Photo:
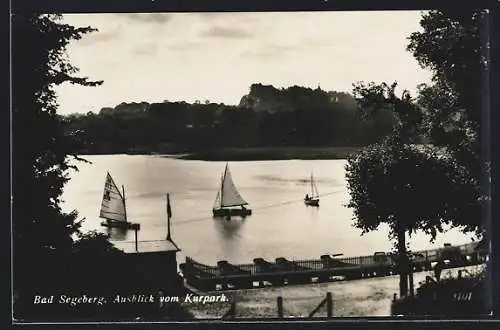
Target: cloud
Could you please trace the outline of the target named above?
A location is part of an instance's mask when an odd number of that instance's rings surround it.
[[[268,57],[266,58],[273,57],[279,57],[285,55],[298,49],[298,47],[289,45],[268,44],[260,47],[256,49],[248,50],[240,54],[244,57]]]
[[[202,35],[208,37],[223,38],[227,38],[244,39],[253,37],[253,34],[246,30],[240,28],[228,27],[214,26],[202,33]]]
[[[266,58],[275,57],[282,57],[295,52],[319,52],[325,48],[329,48],[336,45],[327,37],[320,38],[316,37],[309,37],[307,38],[301,38],[290,44],[283,44],[281,41],[274,39],[269,40],[264,43],[260,43],[242,53],[241,56],[246,57],[268,57]]]
[[[120,38],[121,34],[121,26],[118,26],[118,27],[108,30],[101,31],[101,30],[96,31],[89,34],[83,37],[79,44],[83,45],[88,46],[103,42],[107,42]]]
[[[319,38],[305,38],[302,43],[302,46],[306,48],[307,47],[311,47],[318,48],[334,46],[334,42],[327,37],[326,37],[318,39]]]
[[[130,14],[126,14],[123,16],[130,20],[133,20],[138,22],[151,23],[161,24],[169,22],[172,18],[172,15],[167,13],[132,13]],[[124,14],[120,14],[120,16],[122,15]]]
[[[199,48],[204,44],[202,42],[194,41],[180,41],[182,42],[175,43],[168,46],[166,47],[169,49],[173,50],[177,50],[181,51],[194,49]]]
[[[152,57],[158,53],[159,49],[159,47],[157,43],[151,42],[147,42],[149,43],[145,43],[135,46],[133,49],[134,54],[142,56],[151,57]]]
[[[202,13],[192,13],[200,19],[207,22],[214,23],[214,22],[227,24],[228,23],[236,24],[256,22],[262,17],[262,13],[241,12],[206,12]]]

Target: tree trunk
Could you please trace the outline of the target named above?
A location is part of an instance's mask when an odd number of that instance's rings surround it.
[[[414,265],[410,264],[410,270],[408,278],[409,276],[409,293],[410,297],[414,297],[414,291],[415,293],[414,286],[414,281],[413,266]]]
[[[399,286],[400,290],[400,297],[402,298],[407,296],[408,292],[408,266],[406,249],[405,230],[398,230],[397,236],[398,242],[398,268],[400,276]]]

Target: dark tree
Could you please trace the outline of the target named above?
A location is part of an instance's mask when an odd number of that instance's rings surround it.
[[[79,40],[82,36],[95,30],[89,27],[78,28],[62,23],[60,15],[14,15],[12,20],[13,36],[12,54],[13,64],[13,164],[14,210],[13,215],[14,255],[14,317],[18,319],[47,321],[77,319],[90,320],[155,315],[159,317],[180,318],[186,315],[179,304],[173,304],[170,310],[160,311],[156,304],[146,304],[126,306],[119,304],[85,304],[77,307],[64,304],[33,304],[34,295],[53,296],[56,301],[61,294],[75,297],[83,295],[110,297],[117,293],[128,295],[139,292],[157,294],[160,284],[152,282],[141,270],[134,267],[127,255],[113,246],[108,240],[106,235],[94,232],[83,233],[79,230],[81,222],[76,211],[66,213],[60,208],[62,190],[69,177],[70,170],[78,170],[71,162],[82,160],[72,153],[78,138],[88,133],[84,131],[66,135],[65,125],[76,117],[64,118],[56,114],[58,106],[54,86],[64,83],[70,83],[85,86],[98,86],[102,81],[92,81],[76,76],[78,69],[71,65],[65,55],[66,46],[73,40]],[[165,285],[168,293],[177,294],[183,288],[176,276]],[[140,112],[125,105],[120,108],[125,115],[133,117],[145,111],[146,105],[140,103]],[[94,115],[88,115],[87,120],[95,120]]]
[[[399,143],[416,143],[420,142],[421,136],[422,111],[411,96],[407,90],[403,90],[399,98],[396,93],[397,82],[390,84],[385,83],[376,84],[373,82],[366,84],[361,81],[353,85],[353,94],[355,97],[362,115],[365,118],[373,118],[385,111],[392,115],[393,120],[388,123],[390,132],[384,132],[383,138],[390,136],[397,139]]]
[[[476,195],[471,190],[470,179],[466,168],[460,165],[453,157],[434,147],[398,144],[388,140],[383,143],[367,147],[360,152],[349,157],[346,167],[346,176],[350,197],[348,205],[354,211],[353,224],[364,233],[375,230],[384,222],[390,227],[390,238],[395,240],[398,257],[398,265],[401,272],[400,293],[406,296],[407,289],[408,261],[406,243],[406,235],[420,230],[430,235],[431,241],[441,232],[450,226],[462,227],[468,220],[467,215],[477,210]],[[468,207],[473,211],[465,214],[462,210]],[[460,208],[453,207],[460,204],[465,206]]]
[[[488,184],[486,178],[489,172],[489,164],[486,158],[488,154],[483,154],[482,143],[489,136],[483,136],[482,113],[483,86],[487,61],[485,54],[486,43],[481,40],[486,38],[482,27],[486,13],[479,10],[470,11],[458,10],[435,11],[424,14],[420,22],[424,31],[412,33],[409,39],[408,51],[411,51],[422,67],[432,70],[433,74],[432,84],[421,85],[418,103],[424,110],[424,117],[425,127],[434,144],[444,146],[468,169],[471,179],[471,185],[475,186],[477,194],[481,194],[482,184]],[[481,231],[481,213],[471,215],[467,228],[471,231]],[[481,204],[486,196],[476,201]]]
[[[439,112],[443,119],[448,119],[458,113],[462,113],[469,124],[478,133],[481,120],[482,77],[486,62],[483,52],[483,46],[481,42],[481,20],[484,14],[480,11],[472,11],[454,10],[440,11],[434,10],[423,15],[420,24],[423,28],[423,32],[415,32],[410,35],[408,48],[422,67],[433,71],[433,84],[426,87],[438,89],[450,98],[448,106],[444,104],[428,109],[431,113]],[[439,124],[441,120],[433,120],[435,127]],[[439,139],[437,133],[434,138]]]
[[[421,24],[425,31],[412,33],[409,48],[422,66],[434,70],[433,84],[420,86],[419,99],[415,102],[405,93],[401,99],[394,98],[394,85],[357,85],[355,90],[362,108],[374,110],[392,107],[402,123],[390,139],[379,145],[369,147],[360,153],[349,158],[346,168],[348,184],[351,195],[349,206],[353,208],[355,225],[364,232],[375,230],[381,222],[389,224],[392,238],[396,238],[401,275],[400,282],[401,295],[407,295],[406,279],[408,260],[406,256],[405,233],[421,230],[431,235],[431,239],[447,225],[460,228],[465,232],[475,232],[481,237],[481,203],[484,199],[481,190],[481,177],[487,170],[486,164],[481,162],[479,154],[480,146],[481,81],[484,69],[484,60],[480,43],[479,26],[481,16],[479,12],[449,12],[431,11],[423,16]],[[407,144],[412,130],[420,128],[438,147],[427,147],[419,149]]]
[[[65,82],[85,86],[95,86],[101,83],[76,76],[78,69],[71,65],[65,55],[66,47],[70,41],[79,39],[84,35],[93,31],[91,27],[78,28],[61,23],[59,15],[34,15],[13,15],[12,20],[12,93],[13,129],[13,207],[14,263],[14,287],[21,298],[31,288],[43,285],[55,284],[58,280],[57,272],[61,265],[57,262],[49,263],[48,258],[55,260],[71,252],[73,241],[73,235],[78,233],[79,225],[76,212],[64,213],[60,206],[62,190],[68,179],[69,170],[76,167],[69,164],[71,155],[72,139],[65,134],[63,123],[56,114],[57,102],[54,87]]]

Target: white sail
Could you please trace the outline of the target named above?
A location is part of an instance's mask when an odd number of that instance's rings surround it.
[[[220,192],[220,196],[217,197],[220,199],[220,207],[226,207],[247,205],[248,204],[241,196],[236,188],[232,179],[231,173],[229,168],[227,163],[223,178]]]
[[[311,196],[309,197],[313,198],[317,198],[319,197],[319,193],[314,180],[313,174],[311,172]]]
[[[223,172],[220,178],[220,186],[218,191],[217,192],[216,198],[214,204],[213,209],[220,208],[221,206],[221,195],[222,187],[224,179],[224,174]]]
[[[214,209],[219,207],[221,206],[220,193],[221,192],[220,189],[217,193],[213,208],[214,208]]]
[[[106,179],[100,213],[100,217],[105,219],[119,221],[126,221],[126,213],[125,202],[124,198],[108,172]]]

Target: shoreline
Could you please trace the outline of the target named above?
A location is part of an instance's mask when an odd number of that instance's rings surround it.
[[[347,147],[260,147],[238,148],[225,148],[209,149],[201,151],[191,151],[177,152],[173,151],[157,152],[151,152],[128,151],[101,153],[77,153],[82,156],[89,155],[152,155],[167,158],[172,158],[186,160],[215,161],[261,161],[284,160],[325,160],[346,159],[348,155],[359,150],[364,147]]]

